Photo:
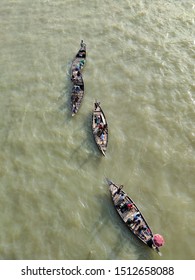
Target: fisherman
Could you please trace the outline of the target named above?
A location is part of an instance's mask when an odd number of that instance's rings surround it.
[[[133,216],[133,221],[132,219],[133,226],[131,227],[135,230],[137,230],[137,229],[140,224],[142,220],[141,218],[141,214],[138,212],[136,212]]]
[[[80,86],[76,85],[74,85],[73,88],[73,90],[71,91],[75,92],[79,92],[81,90]]]
[[[78,95],[76,95],[74,99],[74,103],[77,103],[79,99]]]
[[[151,238],[147,241],[147,245],[152,248],[154,247],[154,245],[153,238]]]
[[[127,225],[131,226],[132,222],[133,222],[131,218],[128,218],[126,222],[127,224]]]
[[[80,71],[79,70],[75,70],[72,72],[72,76],[71,79],[73,82],[80,79],[81,75]]]
[[[71,80],[75,80],[77,76],[78,72],[79,71],[74,70],[72,73],[72,75]]]

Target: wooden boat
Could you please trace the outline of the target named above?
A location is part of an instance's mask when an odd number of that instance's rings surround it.
[[[99,149],[105,157],[108,141],[108,127],[105,115],[100,106],[100,102],[95,102],[94,104],[94,108],[92,114],[92,130],[95,141]]]
[[[163,245],[164,243],[157,246],[154,242],[154,236],[150,228],[142,214],[139,210],[138,208],[131,198],[122,190],[123,186],[118,186],[108,179],[106,179],[109,186],[109,188],[114,205],[119,215],[132,233],[136,236],[145,244],[154,250],[160,255],[161,255],[159,248],[159,247]],[[139,219],[138,223],[136,219],[134,222],[134,217],[138,214]],[[163,237],[157,234],[156,236],[160,236],[163,240]]]
[[[73,84],[71,96],[71,106],[72,116],[74,116],[78,111],[81,105],[82,100],[84,95],[84,82],[82,77],[81,70],[82,70],[86,60],[86,44],[85,44],[82,39],[81,43],[80,48],[75,57],[73,60],[71,67],[71,80]]]

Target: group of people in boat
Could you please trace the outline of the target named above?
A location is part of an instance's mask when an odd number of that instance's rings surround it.
[[[153,242],[153,240],[150,229],[146,224],[142,216],[135,205],[134,204],[129,198],[125,199],[126,198],[126,194],[123,192],[121,192],[123,185],[121,185],[116,191],[113,196],[114,198],[116,194],[117,195],[119,196],[117,199],[116,208],[123,214],[128,211],[132,213],[131,218],[128,218],[126,222],[127,226],[132,230],[138,235],[139,235],[141,239],[145,240],[148,246],[152,248],[152,247],[156,247]]]
[[[82,76],[81,71],[85,63],[86,52],[84,48],[83,49],[84,44],[85,43],[81,42],[81,48],[77,54],[76,57],[77,59],[78,57],[77,62],[75,66],[72,70],[71,76],[71,80],[73,83],[72,96],[71,100],[72,104],[72,109],[73,113],[76,113],[77,111],[79,100],[80,99],[79,94],[80,93],[84,91],[84,84]]]

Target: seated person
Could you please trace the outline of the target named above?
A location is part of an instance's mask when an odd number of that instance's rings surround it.
[[[124,200],[126,195],[124,194],[126,193],[122,193],[122,195],[121,193],[118,199],[118,201],[116,205],[117,208],[120,207],[120,206]]]
[[[141,222],[142,221],[141,216],[139,212],[136,212],[133,217],[132,224],[133,222],[132,228],[135,230],[137,230]]]
[[[145,232],[147,228],[146,226],[142,224],[143,225],[141,225],[137,228],[137,232],[140,236],[141,237],[144,239],[146,239]]]
[[[100,139],[103,143],[105,139],[104,131],[100,136]]]
[[[154,242],[153,244],[153,239],[151,238],[147,241],[147,245],[152,248],[153,248]]]
[[[100,115],[97,116],[96,114],[95,119],[96,124],[100,124],[101,123],[101,119]]]
[[[124,213],[125,211],[133,209],[133,204],[128,202],[129,203],[126,203],[120,207],[121,212]]]

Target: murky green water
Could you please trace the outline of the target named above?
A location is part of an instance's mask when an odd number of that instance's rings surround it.
[[[0,45],[1,49],[0,64],[0,141],[1,145],[0,162],[0,259],[7,259],[152,259],[161,259],[157,254],[139,242],[124,226],[113,207],[105,180],[105,176],[120,184],[125,185],[125,189],[142,211],[154,233],[158,232],[164,236],[166,243],[162,250],[162,259],[195,259],[194,249],[192,245],[195,241],[195,190],[194,186],[195,178],[195,85],[194,81],[195,41],[194,25],[195,13],[195,4],[189,0],[130,1],[45,0],[1,0],[0,13]],[[70,109],[70,96],[71,86],[69,72],[71,62],[79,47],[82,38],[87,45],[87,63],[83,71],[83,76],[85,83],[85,96],[78,115],[72,119]],[[91,113],[94,100],[99,100],[106,115],[109,127],[109,143],[106,158],[102,157],[94,142],[91,129]]]

